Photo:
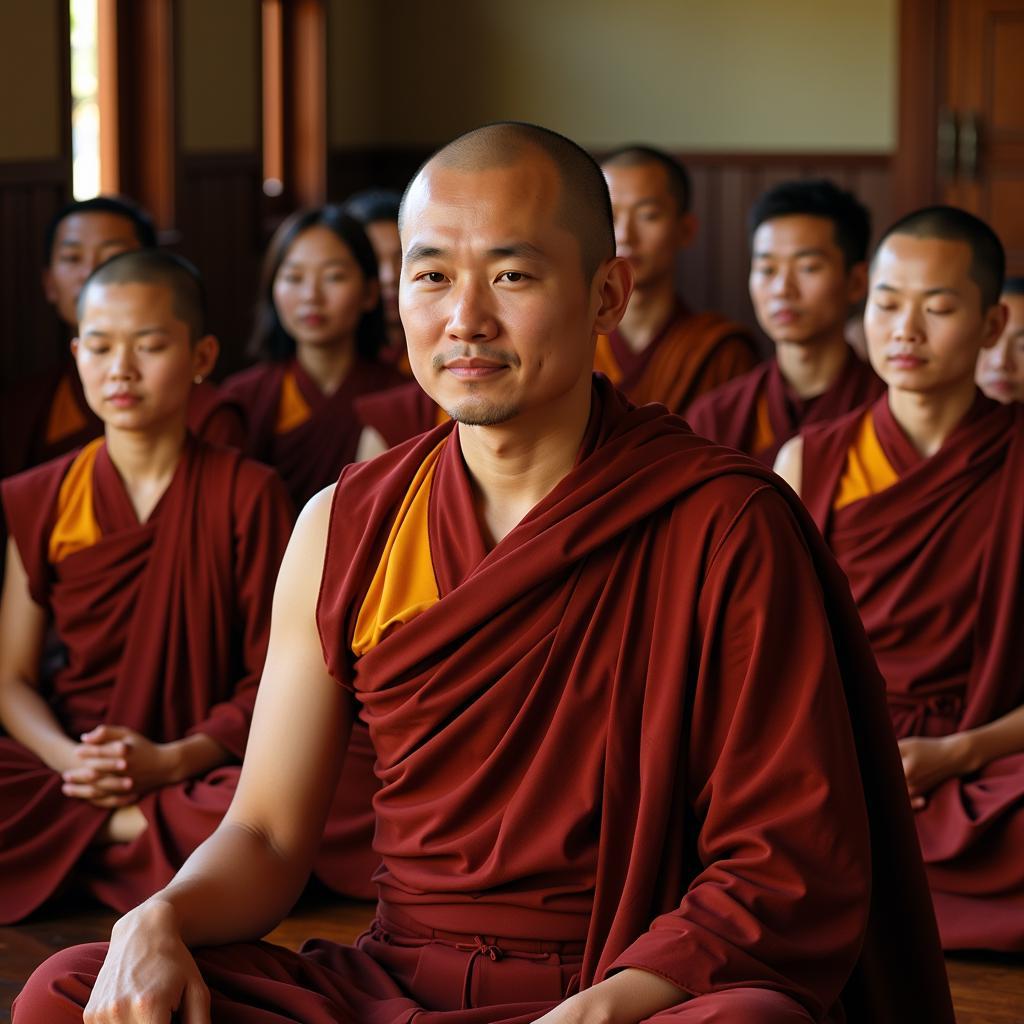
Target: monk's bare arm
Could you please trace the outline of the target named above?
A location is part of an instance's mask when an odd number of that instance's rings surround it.
[[[136,931],[133,913],[144,919],[151,909],[164,922],[169,909],[177,931],[187,945],[213,945],[261,937],[288,912],[304,885],[317,848],[343,760],[351,724],[350,697],[326,671],[316,627],[315,608],[322,571],[331,493],[326,491],[312,500],[299,520],[281,566],[274,598],[270,641],[239,786],[226,817],[211,837],[197,849],[167,887],[115,926],[114,942]]]
[[[785,443],[781,448],[777,456],[774,466],[774,472],[785,480],[799,496],[802,490],[802,475],[803,441],[802,437],[797,435]]]
[[[374,427],[364,427],[359,437],[355,461],[360,462],[367,461],[389,450],[389,446],[383,436]]]
[[[31,597],[26,573],[14,540],[8,539],[5,576],[0,607],[0,719],[6,731],[55,771],[63,771],[75,764],[76,742],[66,735],[48,703],[38,691],[38,673],[47,620],[47,614]]]

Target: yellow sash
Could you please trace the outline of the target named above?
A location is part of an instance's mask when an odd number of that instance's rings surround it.
[[[430,491],[444,440],[427,457],[416,473],[403,500],[357,618],[352,643],[352,652],[358,657],[373,649],[396,626],[410,621],[440,599],[431,558],[428,531],[428,512]]]
[[[857,434],[847,454],[844,470],[833,503],[833,509],[838,510],[866,497],[882,492],[899,480],[899,476],[887,458],[878,439],[871,410],[867,410],[861,420]]]
[[[307,421],[311,415],[311,408],[301,393],[293,372],[288,369],[283,376],[274,431],[277,435],[287,434]]]
[[[82,412],[74,393],[71,383],[67,377],[62,375],[51,403],[45,434],[46,444],[54,444],[80,431],[88,424]]]
[[[56,521],[49,540],[48,553],[50,563],[55,564],[68,556],[91,546],[101,539],[102,532],[95,518],[93,504],[93,475],[96,458],[104,442],[104,438],[98,438],[86,446],[73,461],[63,481],[58,495]]]

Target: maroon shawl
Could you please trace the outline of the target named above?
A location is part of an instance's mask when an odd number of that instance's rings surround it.
[[[688,1005],[686,1020],[710,1020],[719,995],[741,986],[781,993],[820,1019],[861,1021],[952,1020],[948,991],[882,686],[843,578],[798,502],[749,459],[707,444],[657,407],[631,408],[599,377],[592,416],[577,466],[499,545],[485,550],[455,432],[447,425],[344,473],[336,492],[317,619],[329,669],[355,695],[373,740],[382,787],[375,801],[382,901],[436,927],[481,934],[529,923],[539,938],[584,925],[583,987],[624,966],[644,967],[705,998]],[[399,504],[427,453],[447,436],[431,494],[430,543],[441,599],[355,662],[349,649],[356,616]],[[535,1019],[511,1005],[472,1020]],[[384,1007],[357,1019],[391,1020]]]
[[[283,479],[297,509],[301,509],[310,497],[336,480],[342,468],[354,459],[362,427],[355,413],[354,404],[357,396],[397,386],[405,381],[400,372],[386,364],[357,359],[343,382],[333,394],[325,395],[296,360],[260,364],[229,378],[224,385],[225,390],[239,400],[245,409],[249,438],[246,453],[275,467]],[[307,420],[284,434],[275,433],[283,378],[289,370],[293,374],[300,393],[311,411]]]
[[[749,454],[771,467],[781,446],[805,426],[837,418],[877,398],[886,387],[868,364],[860,360],[851,349],[843,370],[830,388],[821,395],[804,400],[793,393],[782,376],[777,361],[773,359],[700,398],[691,407],[685,416],[695,432],[716,442]],[[759,399],[766,396],[768,415],[773,435],[771,443],[754,452]]]

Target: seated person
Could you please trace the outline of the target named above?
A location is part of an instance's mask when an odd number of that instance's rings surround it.
[[[596,163],[571,141],[537,126],[501,123],[463,135],[424,164],[404,198],[402,308],[413,368],[421,384],[455,421],[347,471],[303,511],[280,571],[270,645],[240,787],[226,819],[166,889],[116,923],[111,942],[64,951],[39,968],[15,1003],[14,1020],[123,1022],[185,1021],[476,1024],[756,1021],[762,1023],[953,1020],[916,840],[878,676],[844,581],[799,504],[762,466],[702,440],[659,406],[632,407],[592,368],[596,336],[614,329],[629,299],[631,272],[615,252],[608,192]],[[305,881],[353,718],[367,721],[377,758],[378,919],[353,947],[315,941],[298,953],[257,942],[289,909]]]
[[[1024,277],[1011,277],[1006,279],[1000,300],[1008,308],[1008,319],[1002,335],[995,345],[981,350],[978,361],[976,377],[978,385],[987,396],[1002,403],[1024,402]]]
[[[71,346],[90,407],[104,424],[104,435],[83,448],[4,481],[1,492],[10,532],[0,613],[0,832],[0,922],[18,922],[67,885],[81,889],[122,912],[163,887],[193,849],[217,827],[234,791],[267,644],[273,583],[291,528],[291,508],[275,474],[234,451],[195,439],[186,429],[189,394],[216,362],[218,343],[205,329],[202,286],[192,266],[170,253],[149,249],[117,255],[88,277],[79,297],[80,335]],[[50,679],[43,677],[40,664],[47,628],[52,626],[65,657]]]
[[[46,297],[62,321],[69,338],[77,333],[78,297],[84,281],[100,263],[118,253],[157,246],[156,233],[148,213],[127,199],[103,195],[93,199],[73,202],[61,209],[47,228],[45,250],[49,262],[42,275]],[[16,473],[75,449],[103,434],[103,424],[87,403],[73,360],[66,352],[56,366],[17,383],[0,401],[0,477]],[[204,380],[191,390],[187,423],[191,432],[211,442],[240,448],[245,435],[241,408],[212,384]]]
[[[782,444],[806,425],[838,417],[876,398],[885,387],[870,366],[860,360],[844,337],[850,311],[865,296],[870,222],[868,211],[851,194],[822,179],[779,184],[760,198],[751,211],[751,246],[750,293],[759,324],[775,345],[775,358],[696,401],[686,416],[695,432],[772,464]]]
[[[362,225],[333,205],[297,212],[280,226],[271,241],[263,264],[260,301],[251,349],[266,361],[229,378],[224,388],[244,404],[249,428],[246,453],[278,469],[298,509],[325,486],[336,481],[343,467],[354,460],[361,429],[353,404],[360,395],[396,386],[405,380],[395,368],[378,358],[385,336],[376,258]]]
[[[681,252],[691,244],[699,227],[691,208],[691,181],[685,166],[668,154],[651,147],[634,145],[618,149],[604,158],[601,166],[609,188],[613,210],[617,252],[633,270],[633,293],[621,323],[610,334],[598,336],[595,366],[637,405],[660,401],[672,412],[683,413],[696,398],[757,365],[762,357],[750,331],[714,312],[692,313],[676,289],[677,262]]]
[[[885,682],[944,946],[1023,951],[1024,947],[1024,678],[1020,666],[1020,626],[1024,612],[1024,407],[1000,404],[977,390],[974,374],[980,351],[996,344],[1004,328],[1007,310],[999,301],[1004,262],[1002,246],[990,228],[971,214],[949,207],[932,207],[909,215],[887,231],[874,256],[865,325],[871,361],[889,388],[874,404],[830,424],[809,428],[781,450],[777,470],[799,490],[848,577]]]
[[[406,349],[405,336],[400,317],[398,298],[402,256],[398,225],[398,215],[401,197],[398,193],[384,189],[368,189],[352,194],[342,206],[344,212],[362,224],[371,243],[376,257],[386,331],[386,343],[380,351],[381,358],[392,362],[406,374],[411,375]]]

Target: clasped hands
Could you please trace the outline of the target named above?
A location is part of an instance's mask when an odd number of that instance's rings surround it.
[[[114,809],[135,803],[146,792],[176,780],[178,761],[174,748],[169,744],[155,743],[131,728],[103,724],[82,735],[72,752],[74,763],[60,772],[63,780],[62,792],[66,796],[85,800],[99,807]]]

